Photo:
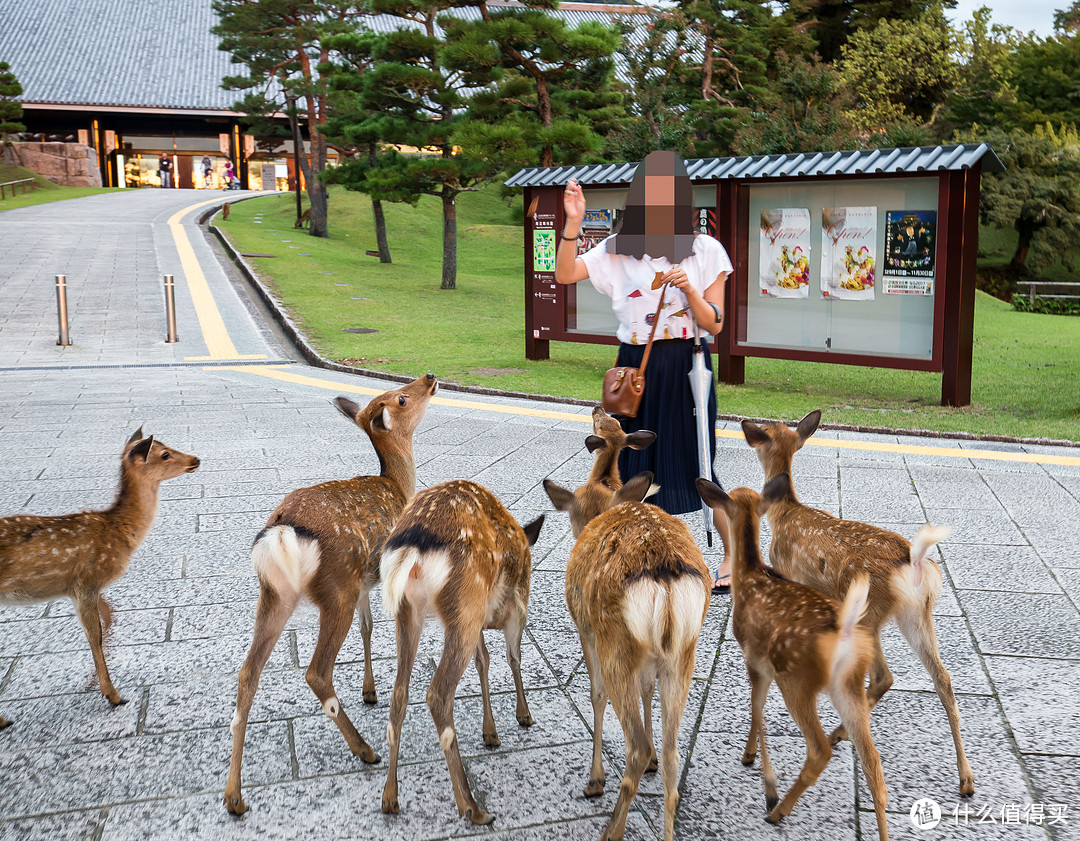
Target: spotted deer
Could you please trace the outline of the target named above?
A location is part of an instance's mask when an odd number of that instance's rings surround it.
[[[367,594],[379,579],[378,554],[383,542],[417,487],[412,437],[439,385],[431,373],[400,388],[376,396],[363,408],[341,396],[334,401],[338,409],[368,435],[380,461],[380,474],[324,483],[290,492],[272,514],[254,541],[252,559],[260,588],[251,647],[239,675],[236,709],[232,724],[232,758],[223,802],[230,813],[241,815],[248,809],[241,796],[241,767],[247,721],[262,670],[283,629],[303,596],[319,609],[319,636],[305,678],[354,755],[371,764],[380,759],[355,728],[338,698],[333,683],[334,662],[350,628],[353,611],[358,614],[365,659],[363,701],[376,703],[370,644],[373,623]]]
[[[743,652],[751,686],[751,726],[742,758],[743,765],[752,765],[759,745],[769,822],[776,823],[789,815],[804,792],[815,784],[831,758],[832,749],[817,715],[817,696],[826,691],[852,737],[871,792],[880,840],[887,841],[886,810],[888,798],[879,755],[871,735],[864,679],[873,655],[873,634],[858,622],[866,606],[869,578],[864,574],[854,577],[842,603],[808,586],[794,582],[763,564],[759,547],[760,518],[763,511],[783,502],[790,487],[789,477],[784,473],[768,482],[761,495],[747,488],[737,488],[729,495],[709,480],[697,479],[698,492],[710,507],[725,511],[734,543],[732,570],[732,630]],[[777,795],[777,780],[769,757],[763,712],[767,693],[774,680],[779,686],[786,706],[804,736],[808,755],[799,776],[782,800]]]
[[[483,638],[483,629],[502,629],[516,692],[516,718],[521,727],[533,724],[520,672],[521,640],[527,615],[531,569],[531,545],[535,543],[543,523],[543,515],[522,529],[490,490],[470,481],[449,481],[419,492],[406,508],[385,545],[381,560],[383,607],[395,621],[398,664],[387,732],[390,755],[381,806],[383,813],[399,813],[398,766],[401,730],[408,703],[411,675],[425,618],[433,612],[444,627],[443,652],[425,696],[445,757],[459,814],[475,824],[490,824],[495,817],[480,807],[472,795],[460,755],[453,711],[456,688],[470,660],[474,658],[481,686],[483,709],[482,737],[486,746],[500,745],[491,707],[488,680],[489,654]]]
[[[677,737],[694,670],[696,645],[711,599],[710,572],[685,522],[642,500],[654,489],[652,473],[641,473],[622,486],[615,463],[621,446],[646,446],[656,438],[653,432],[634,440],[598,407],[594,412],[594,434],[586,441],[596,458],[588,482],[573,493],[545,479],[544,487],[557,510],[568,510],[576,540],[567,564],[566,600],[577,629],[590,679],[590,695],[594,714],[592,762],[585,797],[603,795],[606,781],[602,758],[603,715],[609,698],[624,732],[626,761],[615,808],[601,839],[622,839],[629,807],[645,771],[658,769],[652,729],[652,700],[658,682],[663,732],[660,765],[665,793],[665,840],[674,838],[674,817],[678,802],[677,781],[678,766]]]
[[[121,459],[121,480],[118,494],[111,508],[57,516],[15,515],[0,519],[0,604],[30,603],[64,597],[71,598],[92,651],[100,691],[114,706],[126,703],[111,682],[102,647],[103,634],[110,630],[113,610],[101,592],[125,573],[131,557],[149,532],[157,513],[160,482],[197,470],[199,458],[178,451],[144,435],[141,427],[126,442]],[[11,723],[0,716],[0,729]]]
[[[958,709],[949,674],[939,655],[933,609],[942,589],[942,571],[927,555],[932,547],[951,533],[951,528],[924,525],[910,542],[894,532],[813,509],[801,503],[789,481],[785,495],[769,508],[768,518],[772,533],[770,561],[779,572],[835,598],[843,598],[857,575],[869,574],[868,606],[862,623],[872,630],[873,642],[867,702],[872,710],[894,682],[882,650],[879,636],[884,625],[893,618],[929,673],[949,721],[957,759],[961,796],[974,793],[973,775],[963,747]],[[790,477],[793,456],[819,427],[821,411],[812,411],[793,428],[774,421],[760,426],[746,420],[741,424],[748,444],[756,450],[768,481],[784,473]],[[842,725],[830,734],[833,745],[847,735]]]

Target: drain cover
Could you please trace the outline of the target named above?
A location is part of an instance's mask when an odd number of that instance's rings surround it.
[[[375,333],[379,330],[372,328],[344,328],[341,332],[356,334],[364,334]]]

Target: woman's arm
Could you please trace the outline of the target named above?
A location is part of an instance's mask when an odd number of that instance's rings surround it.
[[[721,272],[716,279],[705,291],[703,295],[696,290],[689,281],[684,269],[679,266],[675,266],[665,274],[664,279],[671,281],[672,285],[681,290],[686,296],[690,310],[698,327],[710,335],[716,336],[723,328],[725,286],[728,272]],[[719,311],[720,321],[716,320]],[[711,306],[716,305],[718,312]]]
[[[563,231],[556,234],[558,238],[555,271],[555,279],[560,284],[569,285],[586,279],[589,275],[585,262],[577,254],[577,241],[585,213],[586,206],[584,194],[574,178],[568,182],[564,195],[564,205],[565,217]]]

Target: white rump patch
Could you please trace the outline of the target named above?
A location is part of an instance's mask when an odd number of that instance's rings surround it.
[[[298,537],[291,526],[279,525],[271,528],[257,541],[252,550],[252,562],[259,580],[281,595],[300,594],[319,568],[319,548],[316,540]]]
[[[383,609],[387,616],[395,618],[405,597],[418,608],[424,608],[433,597],[441,590],[449,575],[450,568],[449,553],[445,549],[423,553],[412,547],[402,547],[383,554],[380,564]]]
[[[669,588],[654,580],[644,578],[634,582],[627,588],[623,603],[623,614],[629,631],[641,643],[657,652],[661,652],[665,626],[670,621],[671,651],[681,650],[699,634],[704,617],[706,595],[700,579],[695,576],[683,576],[675,581]]]

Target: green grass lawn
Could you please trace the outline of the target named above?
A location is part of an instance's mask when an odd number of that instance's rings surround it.
[[[551,360],[536,362],[524,359],[523,239],[520,222],[495,188],[459,200],[459,242],[457,290],[441,291],[441,208],[435,199],[423,199],[417,207],[385,204],[393,263],[386,266],[364,252],[375,247],[369,199],[333,186],[331,193],[330,239],[318,239],[293,229],[294,196],[281,195],[234,204],[229,221],[215,221],[241,251],[276,254],[274,258],[249,259],[324,357],[375,370],[407,374],[432,371],[446,381],[515,391],[588,399],[597,397],[604,370],[614,362],[615,347],[551,342]],[[719,411],[723,414],[794,419],[817,407],[823,410],[825,423],[1080,440],[1080,318],[1016,313],[1009,305],[978,292],[976,311],[972,404],[960,410],[940,407],[941,376],[937,374],[747,358],[745,386],[718,386]],[[379,332],[358,335],[341,332],[348,328],[372,328]]]
[[[5,188],[5,198],[0,203],[0,211],[9,210],[15,208],[109,192],[117,192],[120,188],[69,187],[56,184],[26,168],[0,164],[0,183],[34,177],[36,183],[24,195],[22,185],[18,187],[15,196],[11,194],[11,188]]]

